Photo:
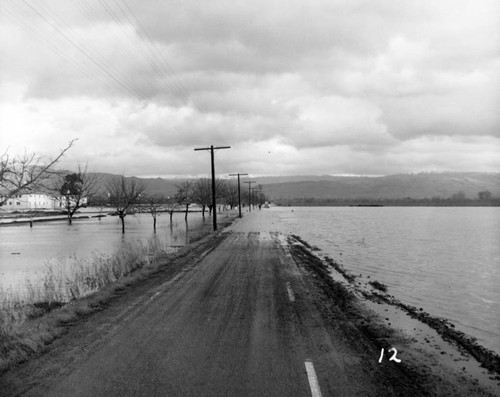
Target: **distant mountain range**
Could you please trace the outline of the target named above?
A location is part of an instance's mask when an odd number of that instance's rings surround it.
[[[489,191],[493,197],[500,198],[500,173],[451,173],[429,173],[401,174],[377,177],[351,176],[310,175],[300,176],[269,176],[251,178],[257,182],[254,186],[262,185],[262,190],[271,200],[301,198],[330,199],[403,199],[407,198],[420,199],[437,197],[446,198],[462,192],[466,198],[477,198],[480,191]],[[187,179],[142,178],[138,178],[146,187],[146,194],[158,194],[166,196],[173,196],[177,190],[177,185]],[[114,175],[101,173],[103,187]]]
[[[267,178],[257,179],[265,188],[266,195],[275,199],[282,198],[298,198],[311,197],[323,199],[327,198],[346,199],[403,199],[407,198],[420,199],[437,197],[447,198],[461,192],[468,198],[477,198],[480,191],[489,191],[495,197],[500,197],[500,173],[420,173],[416,174],[403,174],[375,177],[311,176],[305,177],[301,180],[280,181],[280,178]]]
[[[172,197],[176,194],[177,190],[177,186],[181,183],[187,179],[168,179],[157,177],[159,178],[149,178],[129,177],[140,181],[145,187],[145,194],[150,195],[158,195],[166,197]],[[106,185],[114,178],[120,176],[115,174],[103,173],[96,173],[99,175],[101,188],[99,189],[99,193],[104,194],[106,191]]]

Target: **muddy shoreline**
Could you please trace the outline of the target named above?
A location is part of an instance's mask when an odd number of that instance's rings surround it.
[[[445,340],[453,342],[473,356],[481,365],[492,373],[495,373],[498,380],[500,380],[500,356],[494,352],[480,345],[475,338],[455,329],[455,325],[446,319],[433,316],[423,310],[410,305],[404,304],[388,294],[384,295],[375,292],[370,294],[370,293],[363,292],[366,298],[376,302],[380,301],[401,308],[410,316],[428,325],[437,331]]]
[[[378,291],[370,292],[364,290],[360,292],[365,298],[375,302],[383,302],[401,308],[410,316],[428,325],[439,333],[444,339],[455,343],[470,354],[483,365],[482,366],[492,373],[500,377],[500,356],[495,352],[480,345],[475,338],[455,329],[455,325],[446,319],[433,316],[426,312],[421,308],[416,307],[402,303],[393,296],[386,293],[387,287],[376,280],[368,282]],[[329,257],[325,257],[326,263],[342,275],[350,284],[354,284],[357,276],[347,271],[339,264]],[[298,236],[292,235],[293,238],[300,242],[312,251],[318,250],[306,242]]]
[[[444,340],[454,346],[464,357],[455,361],[465,360],[471,356],[476,360],[480,366],[488,371],[488,376],[483,376],[483,381],[488,378],[489,393],[496,389],[500,393],[500,358],[498,354],[480,345],[475,338],[455,329],[455,327],[449,320],[432,316],[423,309],[404,304],[387,293],[387,289],[385,285],[375,280],[369,282],[373,290],[369,291],[357,287],[356,282],[357,276],[345,270],[342,266],[327,256],[323,258],[316,255],[318,249],[296,235],[291,235],[289,239],[293,254],[299,258],[306,268],[310,270],[316,277],[319,285],[341,310],[343,314],[348,316],[378,348],[385,348],[389,340],[397,337],[391,324],[383,324],[377,319],[370,319],[366,313],[360,313],[356,307],[356,302],[363,304],[365,300],[377,303],[384,303],[399,309],[411,317],[435,330]],[[341,275],[346,284],[331,279],[331,270]],[[469,379],[465,382],[473,387],[479,386],[478,379]],[[436,379],[433,381],[442,382]],[[418,374],[418,369],[414,368]]]

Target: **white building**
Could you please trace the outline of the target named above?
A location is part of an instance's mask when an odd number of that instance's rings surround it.
[[[46,194],[36,193],[24,194],[16,195],[8,199],[0,209],[5,210],[61,210],[65,209],[65,197],[54,197]],[[82,198],[83,205],[87,205],[87,198]]]
[[[22,194],[16,195],[8,199],[1,208],[4,210],[48,210],[61,209],[62,207],[61,201],[58,199],[48,195],[39,193],[33,193],[31,194]]]

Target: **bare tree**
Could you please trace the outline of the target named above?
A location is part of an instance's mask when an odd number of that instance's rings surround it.
[[[168,197],[166,202],[165,204],[165,208],[168,213],[169,213],[170,217],[170,224],[172,227],[172,218],[173,214],[178,207],[178,204],[175,198],[172,198]]]
[[[211,180],[208,178],[200,178],[194,183],[193,190],[194,199],[202,208],[202,216],[205,217],[205,211],[207,207],[211,207],[212,193],[211,184]]]
[[[153,219],[153,228],[155,234],[156,232],[157,216],[159,215],[159,211],[162,204],[165,200],[164,197],[157,195],[153,195],[151,196],[147,196],[145,199],[147,211],[152,215]]]
[[[238,187],[237,183],[231,181],[230,183],[229,180],[226,184],[225,195],[225,200],[227,205],[229,205],[230,209],[232,209],[236,206],[238,205]]]
[[[58,174],[54,167],[62,157],[72,146],[77,139],[69,141],[67,146],[59,151],[55,158],[45,159],[34,153],[26,153],[16,156],[11,156],[7,151],[0,155],[0,187],[1,193],[0,202],[0,206],[4,205],[7,200],[12,197],[19,194],[40,189],[50,189],[49,183],[54,174]]]
[[[242,189],[241,192],[241,201],[244,207],[245,206],[250,206],[250,196],[248,190],[249,189]]]
[[[177,186],[178,190],[175,197],[177,202],[185,207],[185,219],[187,222],[188,210],[190,205],[195,201],[194,194],[194,183],[191,181],[186,181]]]
[[[128,212],[144,190],[145,190],[145,186],[135,178],[125,178],[123,175],[110,180],[106,187],[107,187],[109,194],[111,203],[115,206],[117,213],[121,220],[122,226],[122,233],[125,233],[125,223],[124,219]]]
[[[97,194],[98,186],[100,182],[100,178],[97,174],[88,172],[87,165],[83,168],[78,164],[78,172],[70,174],[66,174],[59,185],[57,190],[61,197],[62,204],[63,204],[68,216],[68,222],[71,226],[73,216],[77,211],[79,209],[87,204],[89,200]]]
[[[216,179],[215,183],[216,187],[216,203],[221,200],[225,200],[226,195],[227,191],[227,181],[223,179],[217,178]]]

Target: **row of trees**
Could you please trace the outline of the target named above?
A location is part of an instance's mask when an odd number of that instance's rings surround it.
[[[189,206],[194,203],[200,205],[203,217],[208,209],[209,214],[213,211],[212,204],[212,200],[211,179],[207,178],[198,178],[200,179],[186,181],[179,185],[177,193],[175,197],[176,202],[184,206],[186,210],[186,219]],[[216,203],[226,208],[232,209],[238,206],[238,185],[236,181],[221,179],[216,179]],[[261,205],[265,203],[267,199],[265,195],[262,191],[262,185],[259,185],[259,192],[249,193],[243,190],[240,194],[243,206],[256,205]]]
[[[211,179],[203,178],[185,181],[178,185],[176,194],[172,197],[146,195],[144,185],[136,178],[115,177],[104,184],[98,174],[89,172],[86,166],[79,166],[76,172],[65,172],[57,171],[55,167],[62,157],[73,145],[76,140],[72,140],[53,158],[45,159],[33,154],[24,153],[20,156],[12,157],[6,152],[0,155],[0,207],[14,196],[34,192],[38,193],[42,192],[53,196],[60,200],[71,224],[74,215],[79,209],[88,204],[92,205],[111,206],[115,209],[122,222],[122,231],[125,231],[125,216],[132,211],[147,211],[151,213],[154,220],[153,226],[156,230],[156,217],[161,210],[169,213],[171,223],[173,213],[183,208],[186,221],[190,206],[196,203],[200,205],[203,218],[206,211],[213,212],[212,201]],[[216,179],[216,201],[218,205],[231,209],[238,205],[238,187],[236,181]],[[262,205],[266,200],[261,185],[259,190],[251,194],[242,188],[241,197],[242,205]]]
[[[205,217],[205,212],[211,213],[217,209],[212,208],[212,201],[211,178],[201,178],[193,180],[187,180],[177,185],[177,191],[173,198],[159,195],[144,195],[145,187],[135,178],[126,178],[122,176],[110,181],[107,185],[109,197],[109,204],[116,208],[116,212],[122,221],[122,232],[125,232],[124,218],[130,210],[148,212],[153,216],[153,227],[156,232],[156,222],[158,213],[162,211],[169,213],[171,223],[173,213],[181,210],[185,212],[186,222],[190,208],[194,203],[201,207],[202,216]],[[238,187],[235,181],[216,179],[216,203],[225,209],[234,209],[238,204]],[[259,192],[252,195],[245,193],[241,194],[242,205],[262,205],[266,201],[266,197],[261,188]]]

